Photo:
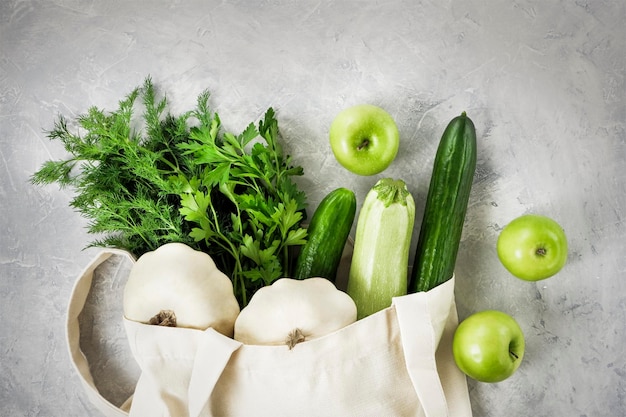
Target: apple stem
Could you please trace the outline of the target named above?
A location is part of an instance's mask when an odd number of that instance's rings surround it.
[[[361,143],[357,148],[359,151],[365,148],[369,145],[369,141],[368,139],[364,139]]]
[[[519,359],[519,356],[514,353],[515,352],[509,351],[510,355],[514,357],[515,359]]]

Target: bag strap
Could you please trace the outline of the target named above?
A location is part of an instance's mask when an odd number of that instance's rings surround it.
[[[89,364],[80,346],[80,335],[79,316],[84,307],[88,297],[96,268],[112,256],[117,255],[124,256],[134,262],[134,258],[129,252],[113,249],[107,249],[101,251],[83,270],[78,276],[71,293],[66,316],[66,340],[72,364],[77,373],[88,398],[93,405],[107,417],[128,417],[128,410],[130,406],[131,397],[119,408],[103,397],[96,387],[90,371]]]
[[[189,385],[189,417],[199,417],[205,411],[212,412],[204,409],[219,379],[233,355],[242,345],[242,343],[230,338],[225,337],[213,329],[209,328],[202,335],[202,339],[199,345]]]
[[[454,286],[453,280],[451,280],[428,292],[420,292],[393,299],[399,325],[407,369],[409,375],[424,411],[426,417],[438,417],[450,415],[446,397],[437,368],[436,353],[454,296],[453,292]]]

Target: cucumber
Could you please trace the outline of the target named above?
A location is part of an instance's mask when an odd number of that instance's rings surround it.
[[[345,188],[338,188],[326,195],[315,210],[308,228],[308,238],[297,259],[294,278],[301,279],[312,277],[323,277],[335,283],[338,266],[355,217],[356,209],[356,198],[354,192]]]
[[[362,318],[390,306],[393,297],[407,294],[408,264],[410,246],[415,216],[415,203],[404,181],[384,178],[376,183],[366,196],[358,217],[353,255],[348,279],[347,292],[353,299],[357,307],[357,319]]]
[[[453,275],[476,164],[477,150],[475,128],[470,118],[464,113],[451,120],[444,132],[437,150],[420,230],[408,292],[427,291],[449,280]]]

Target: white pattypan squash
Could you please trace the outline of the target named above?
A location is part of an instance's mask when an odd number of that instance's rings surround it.
[[[291,349],[298,343],[320,337],[340,329],[356,321],[356,306],[352,299],[345,292],[338,290],[332,282],[324,278],[315,277],[302,280],[282,278],[270,285],[259,289],[252,297],[248,305],[242,309],[235,323],[235,339],[245,344],[258,345],[286,345]]]
[[[234,294],[231,280],[217,268],[215,263],[208,254],[193,249],[182,243],[168,243],[151,252],[143,254],[132,267],[124,291],[123,307],[125,317],[130,320],[145,323],[177,326],[204,330],[210,327],[223,334],[232,337],[235,321],[240,309]]]

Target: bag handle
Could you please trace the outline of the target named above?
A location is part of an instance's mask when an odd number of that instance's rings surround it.
[[[428,292],[419,292],[407,296],[394,298],[393,301],[396,311],[407,369],[409,375],[424,411],[427,417],[450,416],[448,404],[438,371],[435,353],[438,348],[445,325],[449,318],[450,308],[454,300],[454,277],[447,282]],[[428,323],[428,325],[416,325],[416,323]]]
[[[242,345],[242,343],[230,338],[225,337],[213,329],[207,329],[202,335],[202,339],[198,348],[198,352],[191,376],[189,387],[189,417],[197,417],[201,415],[219,379],[229,362],[232,356]]]
[[[87,359],[80,347],[80,335],[79,316],[84,307],[88,297],[96,268],[112,256],[117,255],[123,256],[134,262],[135,258],[128,252],[115,249],[107,249],[101,251],[83,270],[77,278],[71,293],[66,316],[66,340],[72,364],[77,373],[88,398],[93,405],[107,417],[127,417],[132,397],[127,400],[119,408],[103,397],[95,385]]]

